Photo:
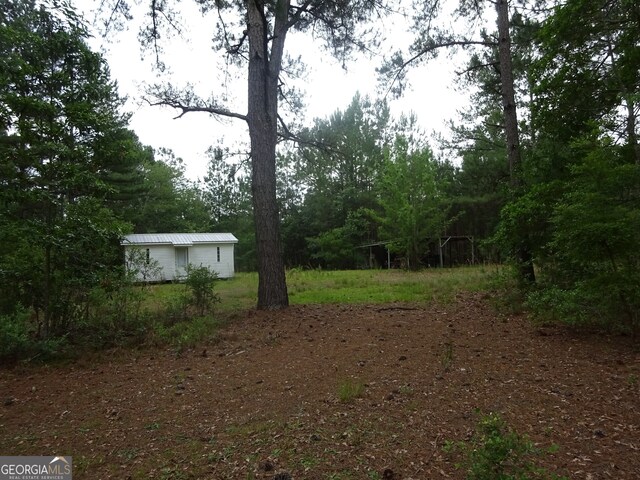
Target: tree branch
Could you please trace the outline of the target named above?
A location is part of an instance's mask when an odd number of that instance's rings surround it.
[[[464,47],[477,45],[478,46],[492,47],[499,45],[495,42],[491,42],[482,40],[448,40],[444,41],[434,42],[421,49],[409,59],[398,64],[392,79],[386,92],[385,97],[389,94],[394,85],[400,78],[408,67],[414,63],[420,60],[427,55],[439,49],[459,46]],[[401,56],[396,57],[401,59]]]
[[[482,68],[491,67],[495,67],[499,66],[499,62],[491,62],[487,63],[481,64],[476,64],[469,67],[464,70],[460,71],[455,71],[456,75],[460,76]]]
[[[247,116],[239,113],[233,112],[219,105],[214,101],[206,102],[194,94],[190,86],[182,90],[177,90],[171,85],[161,86],[155,85],[148,89],[148,94],[155,98],[152,100],[145,96],[143,100],[151,106],[166,106],[182,111],[174,119],[180,118],[188,113],[195,112],[202,112],[223,117],[240,119],[246,122],[248,120]]]
[[[179,103],[166,100],[155,102],[146,101],[151,106],[168,106],[182,111],[180,114],[174,117],[174,119],[178,119],[184,116],[185,114],[193,112],[204,112],[209,114],[222,116],[230,118],[236,118],[247,122],[247,116],[219,108],[203,106],[200,107],[196,106],[187,106],[179,104]]]
[[[309,7],[313,0],[307,0],[300,6],[291,6],[290,9],[296,9],[296,12],[292,15],[288,22],[286,26],[287,30],[294,26],[300,19],[301,15],[307,12]]]
[[[292,132],[288,127],[280,115],[278,113],[278,121],[283,131],[278,133],[279,137],[285,140],[294,141],[300,146],[306,146],[316,148],[330,153],[342,155],[342,152],[335,148],[330,144],[313,140],[306,139]]]

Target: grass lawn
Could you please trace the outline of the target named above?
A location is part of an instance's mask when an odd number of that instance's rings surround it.
[[[480,291],[487,288],[495,275],[503,267],[495,266],[476,266],[448,269],[433,269],[411,272],[400,270],[356,270],[340,271],[292,269],[287,271],[287,281],[290,304],[375,304],[395,302],[422,303],[434,301],[449,302],[457,292],[468,291]],[[221,299],[218,311],[226,313],[232,313],[254,308],[257,302],[258,275],[254,272],[240,272],[232,279],[220,280],[216,286]],[[179,295],[186,288],[180,284],[165,284],[151,287],[150,302],[166,301]]]
[[[422,303],[434,301],[446,302],[452,299],[458,291],[477,291],[486,289],[497,268],[479,266],[450,269],[431,269],[418,272],[409,272],[401,270],[360,270],[346,271],[290,270],[287,275],[287,281],[290,300],[291,304],[374,304],[396,302]]]
[[[401,270],[361,270],[337,271],[292,269],[287,272],[288,291],[291,304],[376,304],[393,302],[422,303],[434,301],[449,302],[459,291],[479,291],[487,288],[501,267],[495,266],[476,266],[450,269],[433,269],[416,272],[409,272]],[[221,298],[221,302],[218,308],[219,312],[231,313],[253,308],[257,304],[258,273],[247,273],[239,272],[234,278],[219,281],[216,288]],[[152,286],[150,301],[167,300],[179,294],[186,287],[176,284]]]

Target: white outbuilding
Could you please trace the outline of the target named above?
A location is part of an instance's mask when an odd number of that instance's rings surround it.
[[[121,243],[125,248],[125,259],[130,259],[133,252],[137,253],[138,261],[143,263],[142,268],[136,268],[139,281],[170,281],[179,280],[185,277],[188,264],[196,267],[205,266],[216,272],[220,278],[230,278],[234,276],[234,247],[238,240],[232,233],[156,233],[154,234],[131,234],[124,237]],[[144,264],[156,267],[145,270]]]

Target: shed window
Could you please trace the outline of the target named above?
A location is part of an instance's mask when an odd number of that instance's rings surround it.
[[[149,264],[150,262],[150,250],[148,247],[146,250],[146,263]]]
[[[221,252],[220,247],[217,247],[217,262],[219,263],[221,260]]]
[[[175,251],[176,261],[176,267],[181,268],[186,268],[188,264],[188,248],[186,247],[176,247]]]

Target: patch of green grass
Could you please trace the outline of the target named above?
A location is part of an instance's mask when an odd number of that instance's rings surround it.
[[[83,422],[78,428],[79,433],[87,433],[91,431],[100,429],[102,426],[102,422],[99,420],[94,419]]]
[[[177,467],[165,467],[160,470],[160,480],[185,480],[189,478],[188,473],[178,469]]]
[[[73,469],[74,473],[85,473],[90,472],[93,467],[104,464],[106,459],[101,455],[93,456],[79,455],[73,457]]]
[[[318,466],[318,459],[313,456],[307,454],[302,457],[299,461],[300,465],[302,466],[305,471],[314,468],[317,464]]]
[[[411,272],[400,270],[358,270],[336,271],[292,269],[287,272],[287,285],[291,304],[375,304],[395,302],[426,303],[434,301],[449,302],[461,291],[481,291],[489,288],[495,276],[495,269],[482,266],[449,269],[430,269],[417,272]],[[234,278],[222,280],[216,283],[215,288],[221,300],[215,311],[223,317],[255,307],[257,300],[258,277],[256,272],[248,273],[238,272]],[[168,304],[175,303],[184,294],[185,286],[180,284],[165,284],[148,287],[145,304],[152,310]]]
[[[202,341],[214,338],[222,323],[214,318],[206,317],[197,317],[179,322],[168,326],[160,322],[154,325],[154,332],[157,343],[168,344],[176,347],[180,350],[192,347]]]
[[[398,388],[399,393],[403,395],[409,396],[409,395],[413,394],[413,389],[409,386],[411,385],[403,385]]]
[[[351,379],[347,379],[340,384],[338,388],[338,397],[341,402],[346,403],[352,403],[355,399],[360,397],[364,393],[365,387],[362,382]]]
[[[131,448],[124,448],[117,451],[116,455],[120,458],[127,461],[130,461],[136,458],[139,454],[139,449],[134,447],[129,447]]]
[[[230,279],[220,280],[215,287],[219,294],[222,302],[217,307],[217,311],[224,313],[241,311],[254,308],[257,302],[258,276],[256,272],[240,272]]]
[[[469,267],[453,269],[434,269],[417,272],[409,272],[398,270],[361,270],[343,271],[293,270],[288,272],[287,280],[291,304],[361,303],[417,302],[450,301],[459,291],[478,291],[487,288],[491,274],[482,267]]]

